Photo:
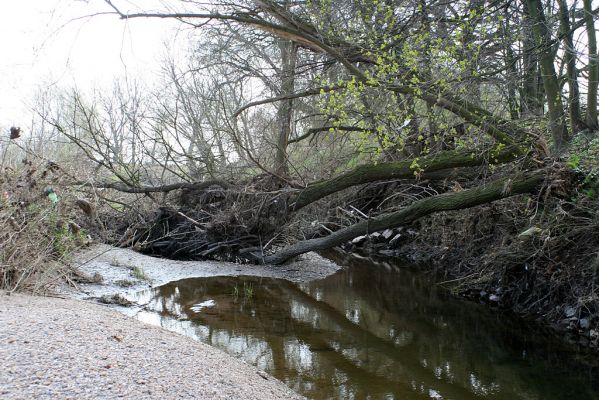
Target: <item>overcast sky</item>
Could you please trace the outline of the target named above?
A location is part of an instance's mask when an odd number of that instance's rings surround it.
[[[38,87],[44,88],[51,85],[70,86],[75,85],[83,89],[108,86],[115,76],[141,76],[145,81],[154,79],[165,51],[164,43],[169,43],[169,48],[186,47],[185,34],[176,35],[178,26],[174,21],[152,19],[123,21],[114,16],[99,16],[80,18],[87,15],[109,10],[103,0],[20,0],[16,1],[3,1],[0,17],[0,129],[15,125],[26,126],[31,118],[26,105],[31,102],[31,97]],[[144,0],[145,5],[151,0]]]

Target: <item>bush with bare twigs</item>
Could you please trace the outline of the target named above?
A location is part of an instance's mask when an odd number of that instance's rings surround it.
[[[24,159],[20,166],[6,167],[0,172],[0,254],[0,289],[11,291],[27,291],[35,293],[46,292],[58,283],[69,279],[71,272],[65,261],[69,254],[86,240],[79,226],[69,218],[68,209],[54,191],[54,187],[60,184],[62,175],[58,166],[50,162],[36,164]]]

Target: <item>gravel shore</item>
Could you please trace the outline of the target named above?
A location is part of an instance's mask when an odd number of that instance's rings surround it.
[[[99,305],[76,300],[20,295],[0,295],[0,398],[5,399],[241,399],[303,399],[282,383],[256,369],[237,360],[216,349],[180,335],[142,323]]]

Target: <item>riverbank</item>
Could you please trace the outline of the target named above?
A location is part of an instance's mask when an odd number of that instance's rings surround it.
[[[344,246],[345,251],[388,257],[400,257],[435,271],[441,284],[454,294],[501,310],[510,312],[550,327],[569,343],[599,349],[599,299],[597,292],[599,241],[598,201],[581,194],[571,199],[534,199],[520,197],[470,209],[440,213],[423,218],[410,225],[358,238]]]
[[[233,358],[218,350],[183,336],[140,322],[99,305],[75,300],[17,294],[9,296],[2,293],[0,297],[0,358],[3,363],[0,373],[0,398],[5,399],[54,399],[58,398],[95,399],[123,398],[128,399],[179,399],[184,398],[207,399],[303,399],[280,382],[256,369]]]
[[[75,255],[73,261],[75,279],[59,288],[58,293],[71,299],[0,293],[0,359],[4,360],[0,376],[0,397],[4,399],[59,398],[96,399],[100,398],[163,399],[193,398],[200,399],[299,399],[303,398],[271,376],[216,349],[184,336],[139,321],[96,303],[111,303],[110,307],[118,307],[126,294],[180,279],[196,277],[250,275],[278,278],[301,282],[322,278],[338,270],[339,266],[314,254],[285,266],[251,266],[219,262],[186,262],[153,258],[129,250],[96,244]]]
[[[96,299],[107,302],[115,296],[125,295],[181,279],[220,276],[236,276],[243,275],[284,279],[293,282],[306,282],[326,277],[336,272],[341,267],[315,253],[309,253],[286,265],[263,265],[243,264],[215,261],[181,261],[151,257],[128,249],[119,248],[104,244],[95,244],[74,255],[72,265],[79,277],[79,282],[63,286],[58,290],[66,296],[79,299]]]

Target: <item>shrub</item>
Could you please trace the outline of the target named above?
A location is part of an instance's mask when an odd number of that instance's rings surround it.
[[[65,261],[69,254],[84,242],[85,237],[79,226],[69,219],[67,205],[59,198],[53,200],[48,194],[54,191],[49,189],[60,185],[61,173],[57,165],[53,163],[35,165],[31,161],[25,160],[17,167],[4,167],[0,173],[0,238],[0,289],[11,291],[22,290],[36,293],[46,291],[69,276],[71,272]]]

